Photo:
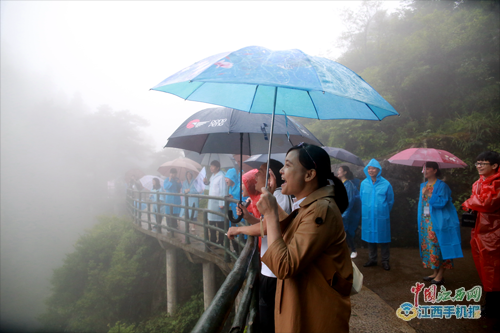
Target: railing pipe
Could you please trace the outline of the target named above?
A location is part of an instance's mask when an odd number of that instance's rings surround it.
[[[215,296],[212,302],[205,312],[202,315],[193,329],[192,332],[220,332],[224,326],[224,322],[229,314],[235,299],[243,283],[251,261],[253,256],[257,255],[257,238],[250,236],[240,256],[236,262],[233,269],[229,274]]]
[[[257,274],[259,270],[259,263],[260,259],[257,254],[253,256],[251,263],[249,271],[242,297],[231,328],[229,333],[240,333],[244,332],[246,320],[248,316],[253,293],[258,290],[258,285],[256,280]]]

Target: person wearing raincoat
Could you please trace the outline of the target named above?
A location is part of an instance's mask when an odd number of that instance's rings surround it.
[[[482,315],[499,318],[500,312],[500,172],[499,168],[500,162],[500,155],[492,151],[481,153],[477,158],[476,167],[480,178],[473,184],[471,197],[462,204],[463,210],[472,210],[478,213],[475,226],[471,232],[471,249],[475,265],[482,283],[485,293],[485,305],[483,309]]]
[[[240,196],[241,186],[240,186],[238,174],[235,168],[230,168],[232,169],[227,170],[225,177],[225,181],[228,188],[228,194],[231,198],[239,200]],[[229,206],[233,213],[233,216],[236,216],[236,210],[237,204],[232,202],[229,205]]]
[[[181,187],[181,183],[177,176],[177,169],[171,168],[169,177],[165,179],[163,185],[165,192],[170,193],[180,193]],[[180,205],[181,203],[181,197],[176,195],[165,195],[165,203],[169,204],[173,204]],[[171,207],[167,205],[165,208],[165,213],[169,215],[179,216],[180,211],[180,207]],[[174,217],[167,217],[167,226],[177,228],[177,219]]]
[[[346,166],[340,166],[337,171],[337,176],[343,183],[348,195],[349,205],[345,212],[342,215],[343,222],[346,233],[346,240],[351,252],[351,258],[356,258],[357,254],[354,241],[355,234],[360,222],[361,214],[361,203],[359,190],[353,181],[354,177],[352,171]]]
[[[186,175],[186,180],[183,181],[181,194],[199,194],[196,188],[195,184],[195,180],[192,172],[187,170]],[[187,206],[192,207],[199,207],[199,198],[193,197],[189,197]],[[191,220],[196,221],[197,219],[198,211],[192,209],[188,211],[188,216]],[[179,215],[184,217],[185,211],[183,207]],[[184,202],[184,197],[182,199]]]
[[[153,187],[151,191],[152,192],[153,192],[149,197],[150,202],[155,202],[164,201],[163,189],[162,189],[160,181],[158,178],[153,178]],[[163,205],[159,207],[158,208],[158,204],[153,204],[152,207],[152,211],[156,213],[163,213],[164,211],[164,207]],[[154,214],[156,217],[156,223],[161,225],[163,218],[164,217],[158,214]],[[152,230],[157,231],[158,230],[156,226],[154,226]]]
[[[390,215],[394,202],[394,193],[391,185],[386,179],[381,176],[382,168],[377,160],[372,159],[363,170],[367,178],[361,182],[361,188],[360,192],[362,205],[362,240],[368,243],[369,251],[369,261],[364,264],[364,268],[377,265],[377,244],[380,243],[381,251],[381,259],[382,267],[386,270],[390,270],[389,260],[390,252],[389,248],[391,240],[390,227]]]
[[[425,167],[425,176],[427,182],[420,184],[420,190],[418,212],[418,220],[420,253],[424,268],[429,268],[434,269],[433,274],[422,279],[425,281],[429,281],[433,284],[440,285],[444,284],[444,270],[453,268],[453,258],[463,258],[461,246],[460,225],[457,213],[452,201],[451,195],[451,191],[447,184],[437,178],[441,174],[439,166],[436,162],[426,162]]]
[[[220,162],[214,159],[210,164],[210,170],[212,174],[208,182],[205,177],[204,181],[205,185],[209,185],[209,196],[213,196],[224,197],[227,193],[227,189],[224,172],[220,171]],[[223,214],[225,204],[224,200],[208,199],[208,209]],[[211,225],[223,229],[224,227],[224,216],[211,213],[207,213],[210,226]],[[215,231],[210,229],[210,241],[222,245],[224,240],[224,233]]]

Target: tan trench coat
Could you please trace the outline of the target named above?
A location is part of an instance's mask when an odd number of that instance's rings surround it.
[[[334,200],[334,190],[332,186],[325,186],[312,193],[300,204],[300,208],[291,213],[281,224],[283,232],[283,238],[272,243],[262,258],[262,260],[278,278],[276,291],[275,324],[276,332],[306,332],[310,333],[335,332],[348,332],[351,309],[349,297],[352,285],[353,273],[349,250],[345,240],[345,235],[341,214]]]

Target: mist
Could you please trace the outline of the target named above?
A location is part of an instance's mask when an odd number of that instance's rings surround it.
[[[140,168],[147,172],[154,172],[154,166],[169,159],[165,152],[155,153],[146,131],[148,122],[141,118],[126,111],[115,111],[105,105],[94,110],[90,109],[77,93],[73,96],[67,96],[59,91],[48,75],[41,75],[24,67],[9,52],[2,52],[1,133],[1,285],[1,311],[2,331],[9,328],[18,331],[33,331],[38,325],[36,317],[44,311],[44,300],[50,295],[49,282],[54,268],[60,266],[65,255],[73,251],[73,245],[82,233],[96,222],[95,217],[101,214],[123,214],[122,187],[118,186],[116,197],[108,194],[107,181],[116,181],[120,184],[126,171],[133,168]]]

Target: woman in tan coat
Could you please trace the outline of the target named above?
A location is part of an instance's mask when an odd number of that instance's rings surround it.
[[[275,318],[276,332],[348,332],[351,307],[349,298],[353,279],[353,272],[341,215],[348,205],[347,194],[341,182],[331,173],[330,158],[322,148],[313,145],[301,144],[290,149],[287,154],[284,167],[280,171],[283,181],[282,194],[293,195],[297,198],[292,213],[288,216],[278,209],[275,198],[263,187],[260,201],[256,205],[267,221],[267,234],[269,247],[262,260],[278,278],[276,293]],[[329,186],[328,178],[334,181],[334,186]]]

